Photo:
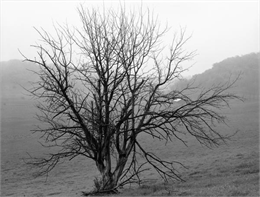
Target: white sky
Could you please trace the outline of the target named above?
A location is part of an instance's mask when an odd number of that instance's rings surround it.
[[[213,63],[221,61],[226,58],[238,55],[242,55],[253,52],[259,52],[259,25],[260,21],[259,4],[259,0],[253,1],[248,0],[242,1],[182,1],[147,1],[143,0],[143,7],[147,7],[155,12],[161,22],[167,22],[169,27],[173,30],[178,31],[180,26],[186,28],[188,34],[192,34],[192,38],[186,46],[185,49],[189,51],[196,50],[198,54],[190,64],[196,63],[190,70],[189,75],[202,72],[211,67]],[[0,61],[6,61],[12,59],[24,59],[19,53],[18,49],[22,51],[26,56],[32,58],[36,56],[36,52],[29,46],[39,41],[39,36],[36,32],[33,27],[39,28],[43,28],[49,32],[53,32],[53,24],[57,22],[61,24],[68,23],[79,27],[80,23],[77,11],[80,1],[52,1],[48,0],[42,1],[21,1],[1,0],[1,40]],[[89,8],[94,6],[100,8],[104,5],[107,7],[116,7],[119,3],[119,1],[89,1],[85,0],[83,5]],[[125,2],[126,8],[131,7],[140,7],[141,1],[126,1],[121,0],[121,3]],[[166,38],[170,42],[171,35],[168,34]]]

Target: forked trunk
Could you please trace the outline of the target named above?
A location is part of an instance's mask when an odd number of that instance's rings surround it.
[[[125,157],[124,158],[120,158],[115,169],[113,173],[111,173],[111,166],[109,165],[99,164],[97,162],[97,166],[99,170],[101,175],[101,179],[96,179],[95,182],[96,192],[105,193],[117,193],[117,187],[127,160]]]
[[[111,192],[116,192],[114,191],[116,188],[118,180],[115,180],[112,174],[110,173],[105,173],[100,175],[103,177],[101,177],[100,184],[100,189],[99,187],[100,192],[106,192],[110,193]]]
[[[106,171],[100,172],[101,174],[101,178],[94,181],[95,185],[95,192],[99,193],[103,193],[107,194],[112,193],[117,193],[116,187],[117,188],[118,179],[114,176],[113,175],[110,171]]]

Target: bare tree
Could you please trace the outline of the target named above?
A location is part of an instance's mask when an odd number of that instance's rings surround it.
[[[140,181],[139,174],[145,169],[144,165],[150,164],[165,180],[172,178],[181,180],[180,175],[174,170],[174,162],[163,159],[146,149],[139,141],[137,137],[142,133],[167,142],[173,138],[183,141],[179,134],[185,132],[195,137],[201,143],[207,146],[216,145],[227,138],[217,131],[214,122],[225,122],[225,118],[215,110],[227,106],[229,100],[237,97],[227,92],[232,84],[228,83],[205,90],[196,95],[189,94],[194,88],[191,83],[181,89],[167,90],[168,86],[175,80],[180,78],[185,70],[180,64],[194,57],[194,52],[188,53],[182,48],[190,38],[186,38],[184,30],[174,36],[168,51],[161,43],[168,28],[162,30],[149,11],[127,14],[122,8],[118,13],[111,10],[105,13],[94,10],[89,11],[80,6],[78,10],[82,24],[82,28],[76,29],[60,26],[56,30],[56,38],[52,37],[49,33],[43,30],[39,31],[43,45],[34,45],[38,52],[38,58],[30,59],[25,57],[27,61],[35,63],[40,66],[40,71],[36,73],[40,78],[35,87],[29,91],[41,101],[38,106],[41,112],[38,118],[46,124],[35,132],[41,132],[48,146],[54,146],[60,149],[56,152],[51,154],[46,158],[35,158],[30,163],[42,168],[41,174],[47,173],[53,169],[57,163],[66,158],[72,159],[78,156],[83,156],[94,161],[101,175],[101,179],[95,181],[98,192],[116,191],[117,187],[132,182]],[[181,99],[181,103],[177,104],[176,99]],[[139,155],[144,159],[137,161]]]

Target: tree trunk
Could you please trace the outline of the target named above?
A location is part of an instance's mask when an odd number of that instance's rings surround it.
[[[106,192],[105,191],[109,192],[111,191],[112,193],[115,188],[116,188],[117,184],[117,180],[115,180],[112,174],[113,173],[108,172],[106,173],[101,174],[102,177],[101,178],[100,190],[102,193],[102,191]]]
[[[119,157],[119,161],[118,162],[115,170],[114,171],[113,176],[116,181],[117,179],[117,184],[119,180],[120,179],[122,174],[127,161],[127,157],[125,156],[122,157]]]
[[[117,181],[119,180],[115,180],[113,174],[111,172],[111,166],[109,165],[104,165],[104,163],[103,162],[99,163],[97,162],[96,164],[101,175],[101,177],[100,179],[96,179],[95,182],[96,192],[104,193],[109,192],[107,193],[113,192],[117,185]]]
[[[95,180],[95,182],[96,192],[105,193],[116,193],[117,191],[118,182],[120,179],[126,163],[127,159],[126,157],[121,157],[118,162],[116,167],[113,173],[111,173],[111,166],[109,165],[104,165],[103,163],[99,163],[97,162],[96,164],[99,170],[101,175],[101,179]]]

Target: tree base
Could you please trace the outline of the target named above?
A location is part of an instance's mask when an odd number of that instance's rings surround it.
[[[82,192],[83,196],[102,196],[114,194],[118,194],[119,193],[117,189],[115,187],[114,189],[106,190],[95,191],[89,192],[84,192],[84,191]]]

